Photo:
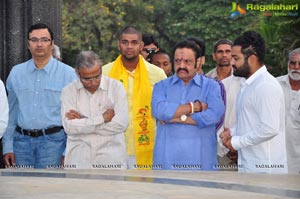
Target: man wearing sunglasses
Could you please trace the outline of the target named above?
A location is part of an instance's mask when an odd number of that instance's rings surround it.
[[[54,38],[52,30],[45,24],[40,23],[30,26],[28,33],[28,41],[27,46],[32,55],[32,59],[13,67],[8,77],[7,82],[8,100],[10,109],[8,126],[3,138],[3,148],[4,160],[7,167],[36,168],[57,168],[62,164],[66,141],[66,136],[62,126],[60,114],[61,105],[60,102],[60,95],[63,88],[67,84],[77,78],[74,69],[52,57],[52,51],[54,47]]]
[[[143,34],[142,37],[142,41],[144,44],[144,45],[141,51],[141,55],[145,58],[144,59],[151,63],[152,61],[152,56],[159,50],[158,43],[155,39],[153,35],[149,34]]]

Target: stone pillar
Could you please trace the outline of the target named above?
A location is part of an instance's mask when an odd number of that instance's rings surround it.
[[[61,42],[61,34],[62,30],[61,25],[61,12],[62,0],[1,0],[0,5],[0,71],[1,79],[5,82],[6,79],[12,67],[17,64],[25,61],[30,58],[30,54],[27,48],[27,33],[28,29],[32,24],[40,22],[46,24],[53,30],[55,43],[60,46]]]

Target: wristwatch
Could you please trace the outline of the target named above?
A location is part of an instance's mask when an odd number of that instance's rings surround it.
[[[181,119],[182,122],[185,122],[187,120],[187,116],[185,115],[181,115],[180,119]]]

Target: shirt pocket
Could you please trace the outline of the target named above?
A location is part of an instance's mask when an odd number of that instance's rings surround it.
[[[99,97],[99,105],[100,113],[104,113],[105,111],[109,109],[113,109],[115,108],[114,105],[113,98],[112,100],[110,96],[105,96],[102,92],[101,95]]]
[[[33,89],[28,86],[24,85],[19,85],[17,89],[16,88],[16,93],[18,100],[18,104],[19,102],[20,106],[27,106],[31,103],[31,99],[33,99],[34,95]]]
[[[300,97],[299,100],[295,101],[293,101],[291,102],[291,106],[290,113],[292,117],[292,121],[293,120],[300,124]]]
[[[46,84],[44,89],[43,92],[42,100],[44,100],[48,106],[52,107],[55,106],[60,106],[60,97],[62,90],[64,86],[63,83],[57,82],[51,82],[53,83]]]

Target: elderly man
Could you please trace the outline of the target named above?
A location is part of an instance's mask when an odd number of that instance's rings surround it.
[[[125,90],[120,82],[102,75],[102,69],[100,65],[100,60],[97,54],[92,51],[83,51],[78,55],[75,67],[79,79],[71,83],[64,88],[61,98],[62,102],[62,119],[64,128],[68,136],[65,161],[65,167],[81,169],[106,168],[126,168],[126,156],[124,132],[128,124],[128,110]]]
[[[288,69],[288,74],[277,78],[283,90],[285,97],[285,111],[286,115],[285,119],[286,135],[287,159],[288,163],[288,173],[300,174],[300,146],[299,148],[300,142],[300,48],[297,48],[289,53],[289,57],[287,71]]]
[[[152,102],[152,107],[153,115],[158,121],[157,133],[154,154],[154,167],[161,169],[185,169],[208,170],[213,170],[217,169],[217,150],[216,125],[224,113],[225,107],[222,98],[219,84],[214,80],[197,74],[197,59],[201,53],[200,50],[193,41],[185,40],[176,45],[174,49],[174,61],[175,75],[156,84],[153,91]]]

